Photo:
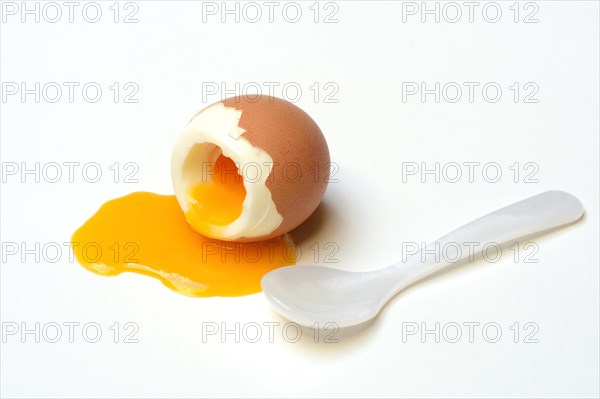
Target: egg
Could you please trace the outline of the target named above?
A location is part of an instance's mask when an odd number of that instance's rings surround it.
[[[264,274],[277,268],[296,264],[299,253],[289,232],[310,216],[321,200],[326,189],[330,166],[328,148],[322,133],[314,121],[298,107],[286,101],[270,97],[255,99],[234,97],[207,107],[192,118],[173,146],[171,172],[175,195],[162,195],[146,192],[137,192],[107,201],[73,235],[71,241],[75,259],[88,270],[101,275],[110,276],[131,272],[155,278],[176,292],[195,297],[247,295],[261,291],[260,280]]]
[[[204,236],[225,241],[254,241],[267,240],[289,232],[307,219],[318,206],[326,190],[331,165],[328,146],[321,130],[312,118],[297,106],[285,100],[269,96],[236,96],[213,104],[197,113],[189,122],[173,147],[171,169],[174,192],[190,226]]]

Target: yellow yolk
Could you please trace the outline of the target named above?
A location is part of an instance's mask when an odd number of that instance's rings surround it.
[[[72,245],[76,260],[88,269],[101,275],[115,275],[128,271],[155,277],[171,289],[187,295],[200,297],[213,296],[238,296],[260,292],[260,281],[263,275],[269,271],[283,266],[296,264],[296,249],[288,235],[261,242],[249,243],[224,242],[207,238],[195,232],[187,222],[175,196],[138,192],[105,203],[72,237]],[[194,198],[203,198],[197,203],[202,204],[207,217],[225,223],[241,211],[241,207],[230,210],[229,206],[240,205],[246,193],[238,187],[224,187],[215,182],[193,191]],[[226,165],[228,158],[222,157],[221,164]],[[218,195],[224,196],[217,208]]]
[[[188,196],[190,207],[185,216],[188,222],[198,231],[207,234],[210,224],[222,226],[230,224],[241,215],[243,203],[246,196],[246,191],[241,177],[235,164],[230,158],[220,155],[214,163],[214,168],[206,168],[206,176],[189,191]]]

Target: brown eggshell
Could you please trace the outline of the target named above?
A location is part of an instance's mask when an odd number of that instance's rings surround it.
[[[245,138],[254,146],[266,151],[272,158],[274,164],[266,184],[270,191],[277,210],[283,217],[282,224],[265,239],[275,237],[290,231],[306,220],[315,210],[321,201],[326,190],[330,172],[330,156],[325,138],[315,121],[305,112],[295,105],[282,99],[268,96],[253,97],[247,96],[230,97],[222,101],[228,107],[232,107],[242,111],[239,126],[245,130],[241,137]]]

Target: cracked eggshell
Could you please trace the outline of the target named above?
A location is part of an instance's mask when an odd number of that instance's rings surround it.
[[[241,216],[229,225],[199,229],[193,226],[200,233],[213,238],[229,241],[252,241],[265,240],[287,233],[305,221],[314,211],[322,199],[326,189],[330,171],[330,159],[328,147],[321,130],[310,116],[294,104],[278,98],[266,96],[253,97],[240,96],[229,98],[209,106],[194,116],[175,145],[172,160],[172,175],[176,196],[185,213],[188,208],[187,189],[200,179],[197,164],[211,155],[217,145],[223,154],[236,162],[240,171],[244,171],[249,164],[262,166],[260,180],[249,178],[242,173],[246,193]]]

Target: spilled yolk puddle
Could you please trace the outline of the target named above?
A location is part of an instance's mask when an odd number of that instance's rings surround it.
[[[183,294],[196,297],[221,296],[241,296],[261,291],[260,282],[263,275],[276,268],[296,264],[296,249],[289,234],[265,241],[249,243],[225,242],[204,237],[195,231],[188,223],[174,195],[161,195],[145,192],[137,192],[107,202],[75,232],[72,238],[72,247],[77,261],[88,269],[98,274],[110,276],[129,271],[157,278],[170,288]],[[220,156],[215,165],[216,178],[193,188],[189,195],[195,199],[193,217],[205,217],[213,223],[226,225],[241,215],[241,205],[245,197],[245,190],[240,175],[238,184],[234,175],[220,179],[218,173],[235,166],[229,158]]]
[[[223,226],[229,224],[238,218],[242,212],[242,207],[246,194],[242,179],[235,164],[230,158],[219,155],[211,171],[207,171],[206,176],[189,191],[188,196],[190,207],[185,216],[189,223],[200,231],[204,231],[205,224],[211,224]]]

